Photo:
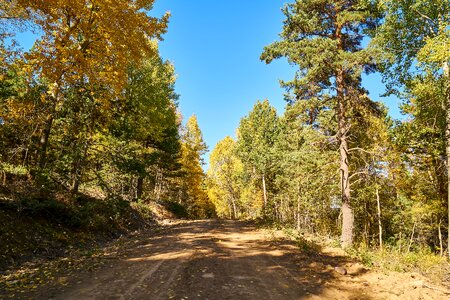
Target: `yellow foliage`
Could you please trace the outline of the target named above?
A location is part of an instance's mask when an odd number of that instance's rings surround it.
[[[165,15],[161,20],[148,16],[144,9],[151,7],[154,0],[138,1],[118,1],[108,0],[95,2],[91,1],[49,0],[44,1],[18,0],[18,5],[30,9],[37,17],[32,20],[42,29],[43,34],[27,57],[34,71],[38,71],[42,77],[56,84],[56,90],[51,90],[54,97],[64,85],[80,82],[91,85],[100,86],[108,86],[110,92],[119,93],[126,83],[126,72],[129,65],[134,63],[139,64],[145,56],[156,55],[155,44],[150,41],[159,37],[165,32],[169,15]]]

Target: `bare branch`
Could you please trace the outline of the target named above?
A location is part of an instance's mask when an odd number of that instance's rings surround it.
[[[353,174],[350,176],[349,175],[349,180],[355,176],[363,174],[367,174],[367,172],[365,171],[360,171],[362,172],[357,172]]]
[[[377,153],[370,151],[369,151],[359,147],[353,147],[355,148],[348,149],[347,152],[356,151],[361,151],[366,153],[375,155]]]

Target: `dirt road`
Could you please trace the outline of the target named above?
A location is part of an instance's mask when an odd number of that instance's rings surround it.
[[[247,223],[230,221],[210,221],[185,222],[171,225],[162,233],[155,236],[145,235],[139,236],[132,246],[103,258],[107,263],[91,271],[81,271],[70,278],[63,278],[65,284],[39,291],[33,296],[39,299],[173,299],[357,299],[441,299],[446,299],[445,295],[429,289],[415,288],[408,286],[402,290],[399,286],[389,288],[381,281],[389,278],[369,277],[365,269],[352,275],[340,275],[333,268],[348,263],[345,257],[323,254],[305,254],[289,241],[275,241],[270,239],[267,234]],[[375,283],[372,278],[378,278]]]

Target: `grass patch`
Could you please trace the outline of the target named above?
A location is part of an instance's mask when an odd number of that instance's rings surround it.
[[[308,255],[315,255],[321,252],[322,247],[320,243],[315,239],[313,235],[307,235],[294,229],[290,228],[284,228],[277,226],[269,226],[265,224],[259,227],[262,228],[266,231],[269,236],[270,240],[275,242],[280,241],[290,240],[294,245],[298,247],[301,252]]]
[[[263,228],[269,233],[270,239],[276,241],[284,238],[288,238],[296,244],[301,252],[311,255],[319,253],[323,247],[327,247],[339,249],[343,255],[347,254],[351,258],[360,262],[369,268],[373,268],[386,273],[391,271],[404,273],[409,272],[421,274],[436,284],[442,284],[450,288],[450,265],[448,259],[440,256],[425,248],[417,248],[413,251],[407,252],[401,252],[394,247],[386,246],[384,250],[372,249],[362,246],[355,248],[348,248],[344,251],[340,247],[338,239],[311,234],[294,229],[285,227],[280,230],[280,226],[269,226],[263,223],[260,228]]]
[[[398,272],[413,272],[418,273],[428,278],[434,282],[450,286],[450,265],[446,257],[442,257],[434,253],[427,249],[419,249],[413,252],[400,252],[396,249],[387,249],[379,250],[369,249],[365,247],[362,247],[358,249],[350,248],[345,250],[352,258],[356,258],[368,267],[373,267],[385,272],[391,271]]]
[[[313,235],[308,235],[300,231],[289,228],[284,228],[283,230],[284,234],[290,237],[295,243],[300,250],[304,253],[312,255],[312,254],[316,254],[320,252],[322,247],[321,246],[318,242]]]

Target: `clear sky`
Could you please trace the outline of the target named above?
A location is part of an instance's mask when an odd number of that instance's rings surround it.
[[[179,105],[185,119],[195,113],[206,142],[211,151],[218,141],[229,135],[233,136],[241,118],[249,112],[256,100],[267,98],[280,114],[284,111],[285,103],[283,96],[284,90],[280,88],[279,79],[291,79],[295,71],[285,60],[278,60],[267,65],[259,60],[263,47],[277,40],[282,28],[283,15],[281,9],[286,0],[197,0],[193,1],[179,0],[157,0],[152,15],[159,16],[169,10],[172,15],[165,39],[160,45],[161,55],[174,63],[178,77],[175,90],[181,95]],[[378,74],[364,78],[363,84],[370,92],[371,97],[376,100],[383,100],[378,96],[385,91]],[[384,101],[389,107],[392,116],[399,119],[398,101],[392,98]]]
[[[173,62],[178,76],[176,90],[180,95],[179,107],[185,119],[195,113],[205,140],[211,151],[219,140],[228,135],[233,136],[241,118],[249,112],[257,100],[263,100],[267,98],[280,114],[284,111],[285,103],[283,99],[284,90],[279,85],[279,79],[288,80],[292,78],[296,68],[291,66],[283,59],[277,60],[268,65],[258,59],[264,47],[277,40],[282,28],[283,15],[280,9],[287,0],[156,0],[152,15],[160,17],[167,11],[172,13],[168,31],[160,45],[160,51],[163,57]],[[401,118],[398,108],[399,101],[393,98],[383,99],[378,96],[385,90],[379,75],[375,74],[363,78],[363,85],[369,90],[371,99],[385,101],[393,118]],[[36,37],[27,32],[17,37],[25,49],[30,47]]]

